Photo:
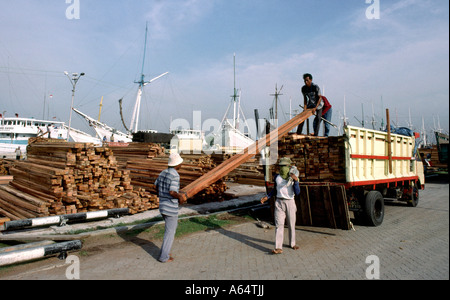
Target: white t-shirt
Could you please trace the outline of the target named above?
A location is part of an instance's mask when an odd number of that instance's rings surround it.
[[[294,199],[295,196],[294,191],[294,181],[292,180],[286,180],[281,177],[282,176],[277,176],[276,181],[275,179],[277,191],[277,198],[285,199],[286,200],[290,200]]]

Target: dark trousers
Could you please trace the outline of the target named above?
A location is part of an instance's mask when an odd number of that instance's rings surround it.
[[[322,113],[323,109],[317,110],[316,111],[316,116],[313,124],[314,128],[314,135],[317,136],[319,135],[320,126],[322,119]],[[304,122],[298,126],[297,130],[297,134],[302,134],[304,124],[306,121]]]
[[[330,128],[331,125],[329,123],[325,122],[324,123],[324,137],[328,137],[329,136]],[[326,112],[328,113],[323,114],[323,118],[328,121],[331,122],[332,116],[332,108],[331,108]]]

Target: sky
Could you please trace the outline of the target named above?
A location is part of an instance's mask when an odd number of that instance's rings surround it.
[[[449,3],[444,0],[153,0],[14,0],[0,0],[0,113],[68,122],[71,108],[72,85],[64,73],[86,73],[76,84],[74,107],[97,119],[102,99],[101,121],[124,132],[120,116],[118,99],[123,99],[124,120],[129,126],[142,69],[147,81],[168,71],[169,74],[144,87],[139,128],[168,132],[172,120],[183,119],[193,128],[207,130],[204,120],[213,119],[221,121],[231,102],[234,89],[233,60],[236,56],[236,88],[240,90],[242,111],[248,120],[253,120],[256,108],[261,118],[269,118],[269,110],[273,105],[275,88],[281,89],[278,108],[280,123],[288,121],[290,109],[295,113],[302,101],[303,73],[312,73],[314,84],[318,84],[333,106],[333,123],[341,127],[345,118],[350,125],[380,128],[386,121],[386,108],[390,111],[391,123],[399,127],[413,126],[414,131],[422,131],[422,119],[428,133],[437,128],[449,132]],[[73,114],[72,127],[91,133],[86,121]],[[147,43],[145,44],[146,23],[148,27]],[[194,117],[193,111],[200,112],[201,117]],[[333,129],[332,135],[341,133]]]

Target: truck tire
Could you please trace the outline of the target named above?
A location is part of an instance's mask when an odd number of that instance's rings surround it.
[[[419,202],[419,191],[418,184],[416,183],[414,183],[414,185],[412,189],[411,196],[411,200],[408,201],[408,205],[412,207],[417,207],[417,206]]]
[[[384,199],[382,195],[379,191],[371,191],[367,193],[365,199],[364,212],[367,225],[376,227],[381,225],[384,219]]]

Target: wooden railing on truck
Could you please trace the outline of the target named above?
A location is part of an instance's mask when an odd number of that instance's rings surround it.
[[[389,133],[370,129],[347,126],[344,130],[348,139],[345,145],[346,154],[346,184],[347,188],[353,186],[370,185],[400,181],[419,180],[420,170],[418,167],[418,162],[413,156],[415,144],[415,138],[407,136],[392,134],[390,144],[388,138]],[[389,164],[390,158],[392,163],[392,172],[390,172]],[[389,151],[393,152],[391,158],[389,156]]]

